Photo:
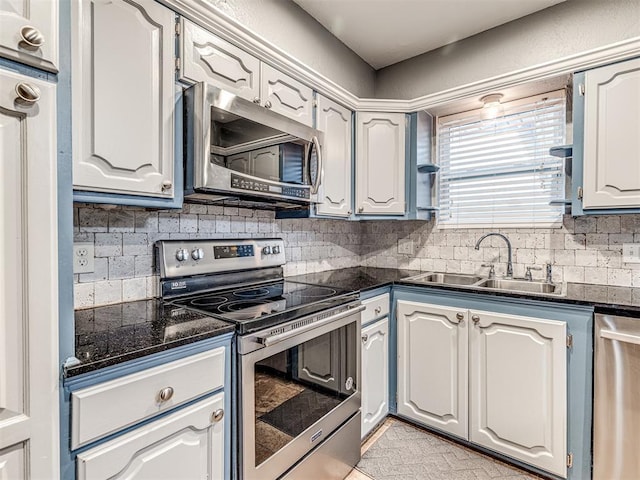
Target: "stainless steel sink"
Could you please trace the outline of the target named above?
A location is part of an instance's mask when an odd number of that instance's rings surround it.
[[[421,275],[409,278],[408,281],[414,281],[418,283],[433,283],[455,285],[472,285],[484,279],[484,277],[477,276],[470,274],[459,274],[437,273],[429,273],[427,274]]]
[[[552,294],[560,294],[561,286],[559,285],[544,282],[510,279],[488,279],[475,285],[480,288],[486,288],[510,291],[516,291],[533,293]]]
[[[488,278],[471,274],[461,274],[434,272],[424,273],[405,280],[417,284],[450,285],[464,287],[480,290],[486,289],[499,290],[507,292],[522,292],[538,294],[555,295],[564,295],[562,285],[538,281],[531,281],[524,279]]]

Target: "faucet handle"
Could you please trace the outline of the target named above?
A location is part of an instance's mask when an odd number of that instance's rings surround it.
[[[532,275],[531,270],[535,270],[538,271],[542,270],[542,267],[531,266],[527,266],[526,268],[525,279],[529,281],[532,281]]]
[[[480,266],[485,267],[489,267],[490,269],[489,274],[489,278],[494,278],[495,276],[495,268],[494,264],[483,264]]]

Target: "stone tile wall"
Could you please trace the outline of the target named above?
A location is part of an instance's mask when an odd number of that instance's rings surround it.
[[[74,275],[74,295],[75,309],[154,297],[157,293],[158,278],[154,263],[154,242],[162,239],[201,238],[278,237],[284,238],[286,259],[285,274],[292,275],[360,265],[360,227],[358,223],[335,220],[306,219],[276,220],[273,212],[203,205],[187,205],[180,211],[160,211],[137,208],[74,204],[74,241],[93,242],[96,270],[92,273]]]
[[[187,238],[228,238],[252,236],[275,236],[284,238],[287,263],[284,274],[291,275],[362,265],[367,266],[408,268],[426,271],[442,271],[487,274],[489,269],[482,264],[495,263],[497,275],[505,275],[507,250],[502,239],[490,237],[475,251],[474,246],[479,236],[492,230],[476,229],[438,230],[433,221],[379,221],[349,222],[340,220],[301,219],[275,220],[273,212],[213,206],[186,205],[182,211],[156,211],[127,207],[110,207],[76,204],[74,208],[75,241],[93,242],[95,249],[95,273],[75,275],[75,308],[82,308],[156,296],[158,278],[154,267],[153,245],[156,240]],[[546,262],[553,264],[553,280],[609,285],[613,287],[640,287],[640,264],[623,264],[622,259],[622,243],[640,242],[640,215],[605,216],[572,218],[566,215],[562,229],[512,229],[496,230],[509,236],[513,247],[514,274],[523,277],[526,266],[542,267],[533,273],[534,278],[544,279]]]
[[[640,264],[626,264],[622,262],[622,243],[640,243],[640,215],[605,216],[573,218],[565,215],[562,228],[550,229],[476,229],[440,230],[435,227],[434,222],[364,222],[361,232],[361,264],[367,266],[380,266],[417,269],[424,271],[443,271],[488,274],[488,268],[481,265],[495,263],[497,275],[504,275],[506,270],[507,249],[504,241],[496,237],[488,237],[477,250],[473,249],[477,240],[485,233],[497,231],[508,236],[513,248],[514,275],[520,277],[524,275],[526,266],[543,267],[538,271],[532,271],[534,278],[542,279],[545,275],[545,264],[552,263],[554,281],[580,282],[625,287],[640,287]],[[414,253],[399,253],[410,250]]]

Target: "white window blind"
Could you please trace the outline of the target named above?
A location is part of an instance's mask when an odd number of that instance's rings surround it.
[[[439,118],[437,126],[437,144],[438,162],[440,166],[438,196],[439,207],[438,224],[443,227],[524,226],[549,226],[560,223],[564,212],[563,205],[550,205],[550,201],[564,198],[563,160],[549,155],[549,148],[565,144],[565,91],[557,91],[502,104],[503,112],[495,119],[486,118],[486,110],[480,109]]]

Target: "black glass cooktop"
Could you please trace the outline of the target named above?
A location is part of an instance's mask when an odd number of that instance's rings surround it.
[[[223,290],[207,293],[200,293],[176,299],[172,303],[215,316],[228,321],[236,323],[238,333],[243,334],[248,333],[301,317],[321,310],[331,308],[358,299],[358,292],[334,287],[305,284],[282,280],[278,281],[228,290]]]

